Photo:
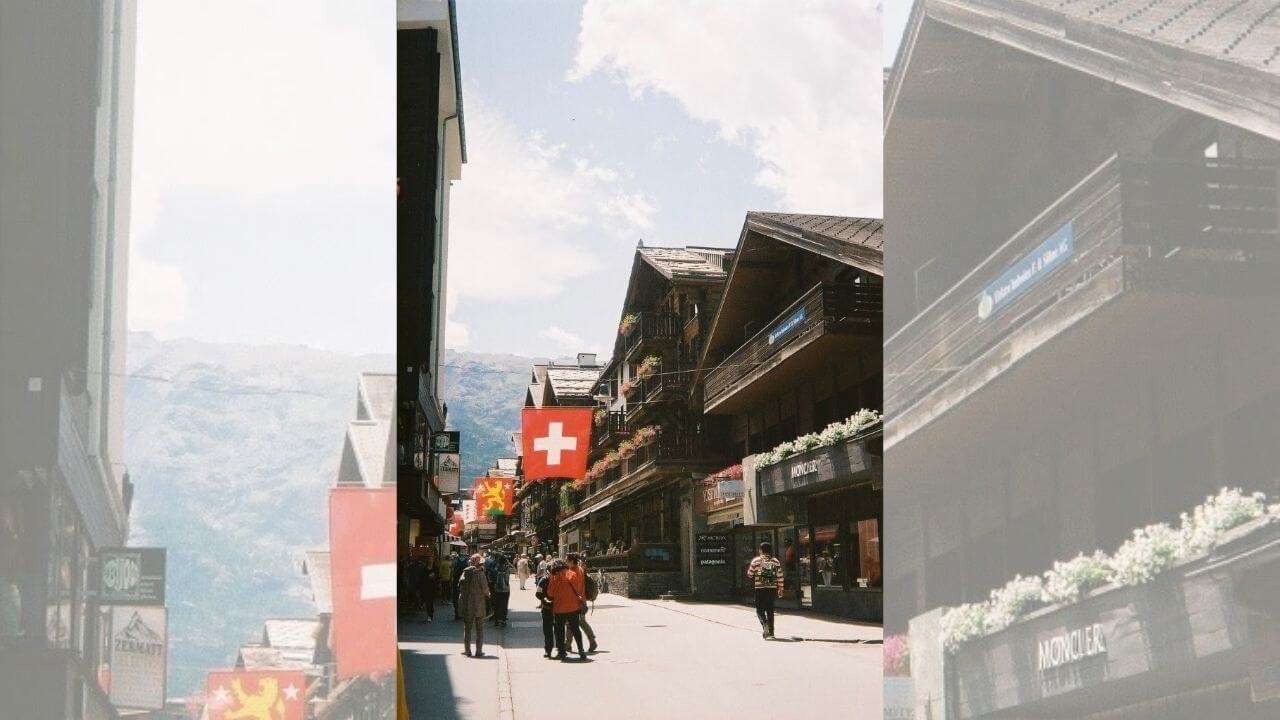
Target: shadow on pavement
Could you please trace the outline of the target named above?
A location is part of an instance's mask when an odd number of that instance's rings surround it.
[[[461,720],[464,716],[458,712],[471,701],[455,695],[445,663],[445,656],[402,650],[401,654],[406,678],[412,678],[412,682],[406,682],[406,698],[412,718],[426,718],[425,709],[431,709],[431,716],[437,720]]]

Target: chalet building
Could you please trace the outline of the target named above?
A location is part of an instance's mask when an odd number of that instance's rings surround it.
[[[631,596],[654,596],[668,592],[689,592],[693,566],[693,481],[728,465],[727,422],[704,420],[699,410],[691,405],[688,392],[710,316],[718,303],[732,251],[714,248],[639,248],[635,254],[613,353],[588,395],[600,398],[593,429],[588,478],[577,487],[561,487],[560,550],[592,553],[588,567],[608,572],[611,591]],[[626,552],[608,552],[611,545],[624,547]]]
[[[1194,0],[1100,2],[921,0],[914,9],[886,90],[886,214],[892,236],[885,350],[886,427],[887,633],[908,633],[915,718],[1192,717],[1272,718],[1280,714],[1280,542],[1275,521],[1255,520],[1168,566],[1146,583],[1125,582],[1118,574],[1073,601],[1039,605],[1001,629],[939,646],[944,608],[980,602],[1016,575],[1033,578],[1078,555],[1144,547],[1133,531],[1159,521],[1179,528],[1180,516],[1225,486],[1276,496],[1280,488],[1280,376],[1277,183],[1280,166],[1280,15],[1273,4]]]
[[[103,0],[80,3],[4,3],[0,10],[0,143],[0,376],[0,694],[1,716],[19,718],[118,718],[103,684],[112,636],[109,608],[98,603],[96,566],[101,550],[125,545],[133,487],[125,465],[123,416],[131,170],[136,5],[130,0]]]
[[[597,403],[591,394],[603,369],[594,353],[578,353],[575,363],[539,363],[532,367],[530,381],[523,407],[593,406]],[[561,481],[542,481],[525,483],[522,474],[518,473],[516,487],[516,513],[522,534],[518,546],[527,550],[555,551],[558,546]],[[522,454],[522,443],[518,432],[512,439],[517,452]]]
[[[452,182],[459,179],[466,154],[455,8],[453,0],[397,0],[397,365],[398,508],[399,546],[406,547],[415,540],[406,534],[412,523],[427,537],[443,533],[446,503],[434,483],[432,437],[445,430],[446,409],[441,397],[448,246],[449,191]]]
[[[747,215],[718,303],[707,324],[694,378],[691,406],[701,406],[709,421],[726,420],[733,465],[698,482],[694,508],[697,563],[693,589],[699,594],[752,594],[744,570],[763,540],[772,543],[785,565],[789,596],[819,611],[877,622],[881,620],[880,543],[882,492],[878,414],[881,409],[881,369],[883,246],[882,222],[876,219],[752,212]],[[762,454],[852,418],[865,409],[866,426],[797,453]]]

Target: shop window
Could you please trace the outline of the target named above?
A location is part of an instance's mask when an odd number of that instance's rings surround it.
[[[0,637],[26,636],[36,634],[40,627],[38,620],[41,597],[40,533],[42,524],[34,521],[42,514],[35,512],[38,505],[31,493],[24,492],[19,482],[0,492]]]
[[[881,568],[881,551],[879,527],[879,522],[875,519],[858,520],[856,524],[857,531],[858,563],[859,577],[866,579],[869,587],[880,587],[882,583]]]
[[[841,586],[844,582],[844,557],[842,553],[845,547],[839,534],[839,526],[835,524],[818,526],[814,527],[814,554],[818,585],[823,586]]]

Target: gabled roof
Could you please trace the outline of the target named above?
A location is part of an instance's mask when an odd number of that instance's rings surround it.
[[[394,463],[389,464],[392,450],[391,423],[387,420],[357,420],[349,423],[337,481],[339,486],[350,486],[381,487],[389,481],[388,472]]]
[[[285,650],[303,650],[309,652],[313,651],[317,643],[316,634],[321,624],[319,620],[314,618],[276,618],[265,620],[263,629],[264,643],[270,647]]]
[[[246,645],[239,648],[236,667],[246,670],[274,669],[283,668],[285,664],[281,651],[275,648],[252,645]]]
[[[317,613],[324,614],[331,614],[333,610],[331,563],[331,558],[329,550],[307,550],[305,554],[303,569],[309,580],[314,603]]]
[[[390,419],[394,413],[395,405],[397,376],[392,373],[378,373],[366,372],[360,374],[358,382],[356,420]]]
[[[839,216],[748,211],[744,232],[749,229],[840,262],[883,276],[883,223],[882,219]]]
[[[721,280],[725,277],[724,256],[729,251],[716,248],[687,248],[641,247],[637,250],[639,257],[669,280]]]
[[[596,366],[585,367],[552,365],[547,368],[546,374],[551,391],[558,401],[589,399],[591,395],[591,390],[602,371],[602,367]]]
[[[1233,0],[1111,0],[1104,2],[1080,2],[1076,0],[916,0],[889,79],[884,106],[886,128],[892,122],[913,57],[917,56],[926,20],[939,23],[1159,99],[1169,103],[1280,140],[1280,7],[1276,3]],[[931,72],[940,58],[925,61],[916,74]]]

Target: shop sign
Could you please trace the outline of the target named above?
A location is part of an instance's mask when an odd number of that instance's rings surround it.
[[[460,453],[436,453],[435,476],[436,484],[441,494],[458,494],[460,486]]]
[[[729,544],[729,535],[721,533],[696,533],[695,542],[698,566],[702,567],[711,566],[728,566],[730,553]]]
[[[864,444],[860,441],[847,440],[838,444],[813,450],[762,469],[758,473],[760,494],[767,496],[797,490],[837,480],[852,481],[855,477],[864,475],[870,468]]]
[[[1059,668],[1107,652],[1105,637],[1102,626],[1096,623],[1088,626],[1063,632],[1038,642],[1038,668],[1041,673]]]
[[[432,451],[436,453],[444,453],[455,454],[460,453],[460,431],[441,431],[433,434],[432,439]]]
[[[143,710],[162,710],[165,704],[167,648],[166,609],[162,607],[145,607],[117,606],[112,609],[110,650],[109,699],[115,707]]]
[[[789,334],[802,324],[806,317],[806,307],[801,307],[779,323],[768,335],[768,344],[772,345]]]
[[[1067,262],[1074,254],[1074,235],[1072,222],[1068,221],[1038,246],[1020,259],[983,290],[978,299],[978,316],[981,321],[987,319],[1047,277],[1053,270]]]
[[[165,548],[109,548],[99,551],[99,574],[98,601],[103,605],[161,606],[165,604]]]

